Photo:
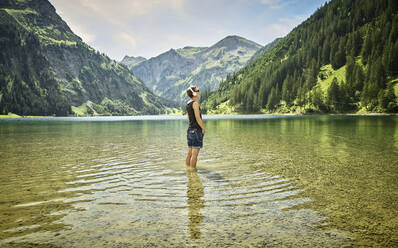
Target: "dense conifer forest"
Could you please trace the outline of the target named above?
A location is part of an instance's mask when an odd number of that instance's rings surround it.
[[[274,112],[285,113],[309,113],[316,112],[321,113],[364,112],[398,112],[397,98],[398,90],[398,2],[393,0],[356,0],[352,1],[340,0],[333,0],[321,7],[308,19],[294,29],[271,50],[236,73],[227,77],[220,85],[219,89],[211,94],[206,94],[202,101],[202,108],[209,113],[227,113],[234,112],[253,113],[260,112],[270,113]]]

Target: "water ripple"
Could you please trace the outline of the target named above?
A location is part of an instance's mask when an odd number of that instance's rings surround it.
[[[0,212],[7,220],[0,223],[0,245],[12,242],[29,242],[41,244],[48,241],[52,244],[60,246],[96,246],[100,239],[100,247],[117,246],[119,241],[127,242],[125,246],[145,246],[152,236],[155,241],[180,246],[205,246],[194,241],[203,239],[207,243],[232,240],[232,236],[224,237],[224,234],[239,236],[240,242],[254,242],[255,246],[259,244],[258,240],[267,232],[269,237],[289,232],[294,236],[303,234],[310,238],[314,231],[310,229],[324,219],[318,212],[298,208],[311,201],[296,181],[268,170],[266,163],[283,163],[269,151],[258,151],[248,152],[242,144],[236,144],[234,152],[227,152],[225,148],[204,150],[196,172],[186,170],[183,159],[186,152],[181,149],[182,138],[176,134],[164,137],[158,129],[152,130],[155,134],[146,136],[142,134],[149,131],[137,124],[127,136],[120,134],[110,135],[106,125],[100,138],[92,134],[83,137],[89,145],[83,148],[75,147],[80,137],[75,135],[70,144],[70,148],[60,160],[48,150],[49,144],[45,144],[30,153],[28,162],[23,155],[15,155],[2,170],[9,176],[0,181],[0,191],[1,197]],[[50,135],[50,144],[59,142]],[[299,227],[305,224],[311,227],[306,229]],[[184,239],[183,243],[173,242]],[[145,239],[145,243],[139,243],[141,239]],[[69,136],[65,135],[66,144]],[[66,245],[65,240],[72,243]],[[304,230],[298,233],[296,229]]]

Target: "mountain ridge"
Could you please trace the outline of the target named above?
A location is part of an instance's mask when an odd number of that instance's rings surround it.
[[[171,102],[157,97],[136,77],[124,66],[120,65],[102,53],[98,52],[83,42],[81,38],[74,34],[69,27],[56,12],[55,8],[46,0],[33,0],[15,1],[7,0],[0,3],[0,47],[2,47],[0,54],[0,112],[4,114],[11,112],[22,115],[64,115],[79,114],[74,111],[76,108],[87,109],[80,114],[87,115],[95,113],[103,115],[122,115],[166,113],[175,105]]]
[[[262,47],[262,46],[254,42],[235,35],[230,35],[217,42],[209,47],[200,47],[186,46],[182,48],[174,49],[173,48],[157,56],[141,62],[131,67],[132,72],[139,78],[156,94],[171,100],[177,99],[180,103],[184,102],[186,98],[185,89],[190,85],[196,85],[203,89],[216,89],[223,78],[243,67],[254,53]]]
[[[266,52],[274,47],[282,38],[276,38],[271,42],[267,44],[256,52],[250,59],[248,62],[249,63],[255,60],[266,53]]]
[[[133,57],[135,56],[128,56],[126,55],[119,63],[126,65],[129,69],[135,65],[143,61],[146,61],[147,59],[141,56]]]

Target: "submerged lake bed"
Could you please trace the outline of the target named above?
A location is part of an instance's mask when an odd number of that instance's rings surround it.
[[[94,247],[189,247],[193,246],[228,247],[343,247],[370,246],[393,247],[398,245],[398,116],[378,116],[323,115],[303,116],[271,116],[254,115],[250,116],[205,116],[206,135],[199,155],[197,172],[185,170],[187,116],[92,117],[68,118],[25,118],[0,120],[0,246]]]

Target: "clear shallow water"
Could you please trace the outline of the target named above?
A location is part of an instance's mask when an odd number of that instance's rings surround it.
[[[229,247],[233,246],[274,247],[286,246],[311,247],[377,246],[392,247],[398,245],[398,120],[396,116],[284,116],[260,117],[251,116],[243,118],[207,118],[204,148],[199,155],[198,172],[187,172],[185,168],[186,141],[185,132],[187,124],[185,117],[145,117],[143,121],[128,117],[43,119],[0,121],[0,246],[86,247],[201,246]]]

